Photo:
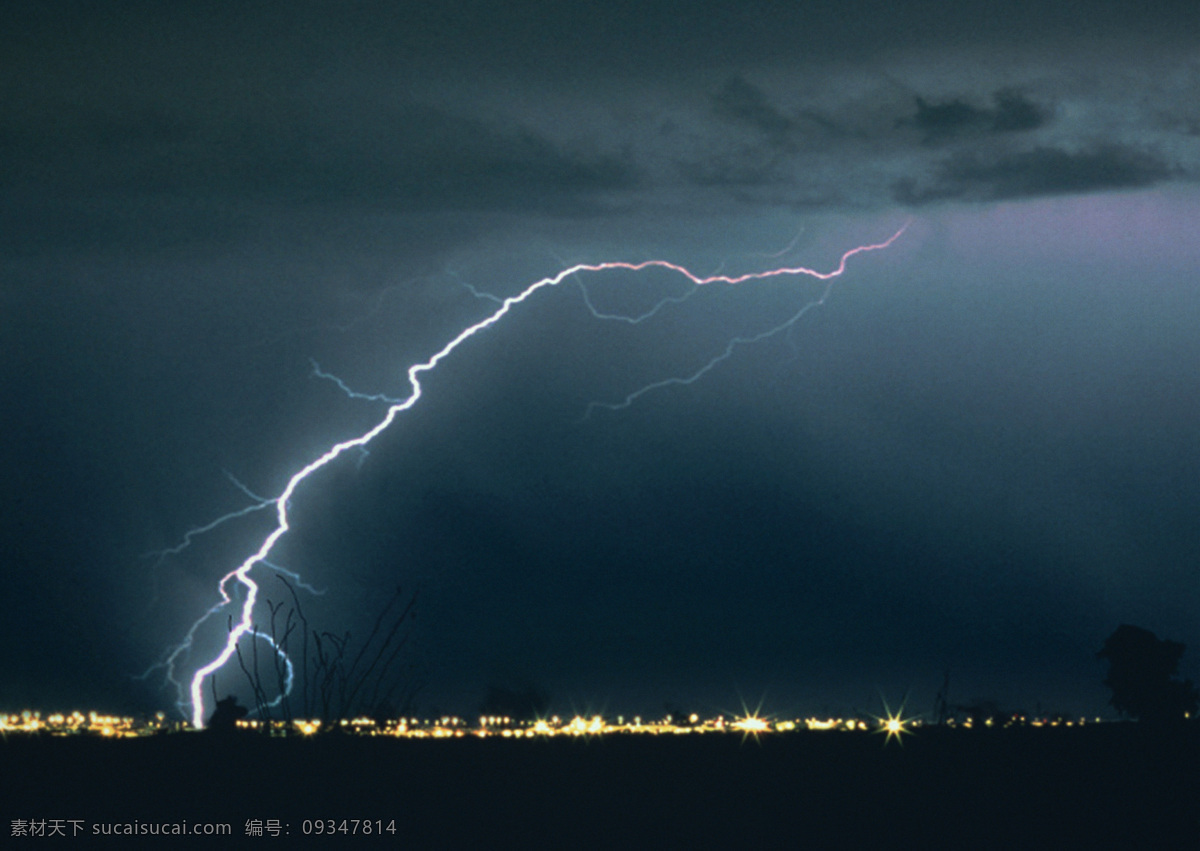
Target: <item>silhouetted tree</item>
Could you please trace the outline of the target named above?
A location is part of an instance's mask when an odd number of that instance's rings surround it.
[[[1109,661],[1109,674],[1104,682],[1112,691],[1111,705],[1121,713],[1149,723],[1159,724],[1183,719],[1187,713],[1196,713],[1200,695],[1192,681],[1175,679],[1185,647],[1183,643],[1158,639],[1150,630],[1123,623],[1106,640],[1097,657]]]
[[[252,688],[257,716],[269,721],[272,717],[272,706],[279,704],[275,711],[284,721],[290,721],[297,709],[305,719],[322,718],[325,730],[339,730],[338,720],[367,715],[378,720],[393,720],[397,711],[407,713],[420,685],[411,677],[412,665],[405,665],[402,654],[412,633],[407,628],[416,617],[417,593],[407,594],[398,586],[379,613],[367,637],[354,646],[350,632],[339,634],[311,629],[294,588],[282,577],[278,577],[289,593],[293,604],[280,623],[283,604],[266,601],[271,615],[267,633],[255,626],[247,638],[251,663],[245,661],[240,644],[236,648],[238,661]],[[278,651],[271,654],[273,661],[265,682],[257,650],[260,636],[267,636]],[[287,658],[291,658],[293,685],[289,694]],[[281,696],[274,701],[267,702],[272,690]]]

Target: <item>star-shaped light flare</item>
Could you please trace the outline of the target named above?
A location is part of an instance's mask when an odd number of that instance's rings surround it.
[[[916,720],[916,716],[905,716],[904,711],[908,696],[906,695],[898,710],[893,713],[886,700],[881,693],[880,697],[884,710],[884,716],[873,716],[878,724],[877,732],[885,734],[885,747],[893,738],[903,747],[902,735],[912,735],[913,731],[910,728]]]

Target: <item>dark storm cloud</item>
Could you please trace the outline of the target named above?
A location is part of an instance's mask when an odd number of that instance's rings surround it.
[[[881,80],[857,93],[831,97],[837,84],[790,93],[786,76],[769,85],[736,74],[708,94],[707,105],[715,122],[694,124],[694,151],[674,157],[674,172],[691,187],[724,193],[741,203],[795,209],[850,204],[874,206],[896,202],[915,205],[950,200],[972,203],[1018,198],[1144,187],[1171,180],[1189,180],[1200,165],[1188,141],[1187,120],[1164,121],[1163,115],[1190,115],[1190,97],[1184,88],[1161,93],[1151,110],[1144,105],[1144,72],[1126,69],[1126,77],[1099,93],[1078,76],[1090,73],[1090,58],[1077,68],[1058,68],[1035,85],[1010,84],[946,97],[901,84],[898,79]]]
[[[1145,187],[1166,179],[1176,171],[1157,156],[1123,146],[1105,145],[1074,153],[1055,148],[1042,148],[1006,155],[989,162],[977,156],[959,155],[942,164],[934,178],[925,184],[906,178],[893,186],[894,197],[904,204],[920,204],[944,200],[987,201]]]
[[[763,157],[760,151],[752,147],[735,152],[715,154],[699,162],[679,162],[676,167],[686,180],[695,186],[707,188],[772,187],[788,181],[787,175],[782,172],[778,157]]]
[[[1051,111],[1029,99],[1019,91],[1005,89],[993,93],[993,108],[979,107],[961,99],[932,103],[917,95],[915,99],[917,114],[901,123],[911,125],[922,131],[924,143],[935,143],[966,135],[1021,132],[1034,130],[1045,125],[1051,117]]]
[[[707,189],[714,188],[731,191],[770,187],[791,182],[787,171],[790,159],[796,152],[797,123],[772,104],[762,89],[740,76],[733,76],[708,96],[711,113],[721,124],[736,131],[736,138],[728,141],[718,139],[716,128],[705,132],[705,153],[693,159],[677,157],[674,163],[675,171],[690,185]]]
[[[795,122],[771,104],[762,90],[749,83],[741,76],[731,77],[712,97],[713,111],[718,116],[755,130],[767,139],[772,145],[783,148],[791,147],[789,137],[795,128]]]
[[[453,116],[434,108],[417,106],[386,118],[363,139],[343,138],[335,132],[308,138],[286,139],[280,149],[264,148],[243,159],[236,177],[241,185],[253,187],[258,179],[265,181],[264,191],[329,202],[366,203],[401,208],[416,203],[424,209],[509,210],[552,210],[559,213],[590,211],[595,193],[634,188],[638,181],[636,167],[614,155],[581,152],[521,128],[499,129],[477,120]]]
[[[579,151],[520,127],[500,128],[421,104],[408,104],[345,122],[308,116],[286,108],[213,123],[153,106],[123,113],[77,110],[57,115],[54,122],[24,122],[12,115],[0,135],[13,181],[75,196],[90,193],[159,194],[218,199],[222,197],[391,207],[419,204],[425,209],[522,209],[587,210],[592,193],[634,187],[638,180],[635,166],[613,154]]]
[[[1129,146],[1145,92],[1140,77],[1075,92],[1077,118],[1064,105],[1064,79],[1094,74],[1095,55],[1075,56],[1006,77],[960,68],[948,93],[929,80],[905,81],[905,53],[940,30],[1000,38],[1002,20],[960,9],[930,11],[920,32],[893,19],[913,19],[881,4],[860,3],[853,27],[826,11],[699,7],[686,17],[667,5],[575,13],[539,2],[502,9],[463,1],[445,8],[400,10],[369,2],[332,16],[322,3],[300,3],[284,21],[250,4],[234,21],[204,11],[156,9],[123,24],[83,7],[60,17],[28,10],[0,40],[5,109],[0,112],[0,146],[9,182],[45,204],[70,198],[78,208],[103,209],[102,196],[159,195],[243,207],[257,203],[314,204],[378,211],[423,210],[589,214],[695,200],[670,196],[681,189],[768,206],[888,205],[900,199],[1017,197],[1032,190],[970,164],[980,142],[1081,151],[1098,138]],[[1152,123],[1168,151],[1194,111],[1180,88],[1155,97]],[[846,78],[843,62],[872,43],[888,50]],[[1128,126],[1092,125],[1101,110],[1124,108]],[[1038,27],[1070,27],[1070,15],[1038,9]],[[898,180],[940,172],[938,180],[895,191]],[[69,39],[72,50],[54,50],[52,35]],[[121,228],[117,222],[95,222],[83,231]],[[654,130],[667,124],[682,129],[669,139]],[[1173,16],[1158,14],[1153,24],[1164,29]],[[1121,66],[1136,69],[1140,54],[1134,53]]]
[[[788,206],[817,206],[835,204],[842,194],[830,186],[813,187],[796,178],[806,170],[805,156],[830,145],[843,142],[855,135],[819,110],[808,107],[799,108],[790,113],[776,105],[763,89],[735,74],[709,95],[709,107],[718,124],[706,132],[706,145],[711,146],[704,154],[690,159],[679,157],[673,162],[674,170],[689,186],[730,192],[737,200],[750,204],[763,203]],[[731,141],[723,131],[731,129],[737,134]]]

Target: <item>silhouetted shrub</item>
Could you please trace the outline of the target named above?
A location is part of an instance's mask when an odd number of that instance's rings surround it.
[[[236,697],[231,695],[217,701],[215,710],[207,722],[205,729],[210,732],[218,734],[226,734],[236,730],[238,721],[246,717],[250,710],[238,704]]]
[[[1112,691],[1111,705],[1121,713],[1149,723],[1158,724],[1183,720],[1187,715],[1196,713],[1200,696],[1193,682],[1174,678],[1186,646],[1182,643],[1158,639],[1150,630],[1123,623],[1106,640],[1097,657],[1109,661],[1109,674],[1104,682]]]

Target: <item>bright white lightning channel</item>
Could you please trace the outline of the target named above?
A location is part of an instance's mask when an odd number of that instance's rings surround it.
[[[573,275],[616,270],[636,272],[651,268],[662,268],[682,275],[697,287],[712,284],[738,285],[750,281],[781,277],[808,277],[827,282],[842,275],[850,258],[857,254],[889,248],[907,228],[907,223],[885,241],[856,247],[845,252],[834,270],[823,272],[804,267],[786,267],[734,276],[725,275],[697,276],[684,267],[662,260],[650,260],[637,263],[613,262],[575,265],[533,283],[516,295],[498,301],[499,306],[488,316],[464,329],[427,360],[409,367],[407,373],[412,392],[402,400],[387,399],[389,406],[383,418],[373,427],[359,436],[336,444],[292,475],[281,494],[265,505],[257,504],[246,511],[257,510],[273,503],[278,523],[254,553],[219,581],[221,600],[192,627],[185,640],[169,658],[172,663],[184,647],[189,647],[198,626],[217,610],[233,601],[226,587],[234,579],[246,588],[240,618],[228,633],[222,650],[215,658],[194,673],[190,686],[192,725],[198,729],[204,726],[203,686],[206,679],[225,665],[234,654],[241,636],[253,630],[253,615],[259,588],[250,575],[256,564],[269,565],[268,558],[276,544],[289,529],[289,502],[302,482],[349,450],[361,449],[389,427],[400,414],[413,407],[422,396],[421,374],[430,372],[464,342],[497,323],[514,308],[540,290],[556,286]],[[632,393],[619,403],[599,406],[617,409],[628,406],[644,393],[669,384],[687,384],[698,379],[717,364],[728,358],[737,346],[763,340],[790,327],[811,308],[824,302],[829,290],[828,284],[821,297],[773,328],[754,336],[734,338],[726,349],[690,376],[655,382]],[[315,375],[337,381],[322,372],[314,363]]]

